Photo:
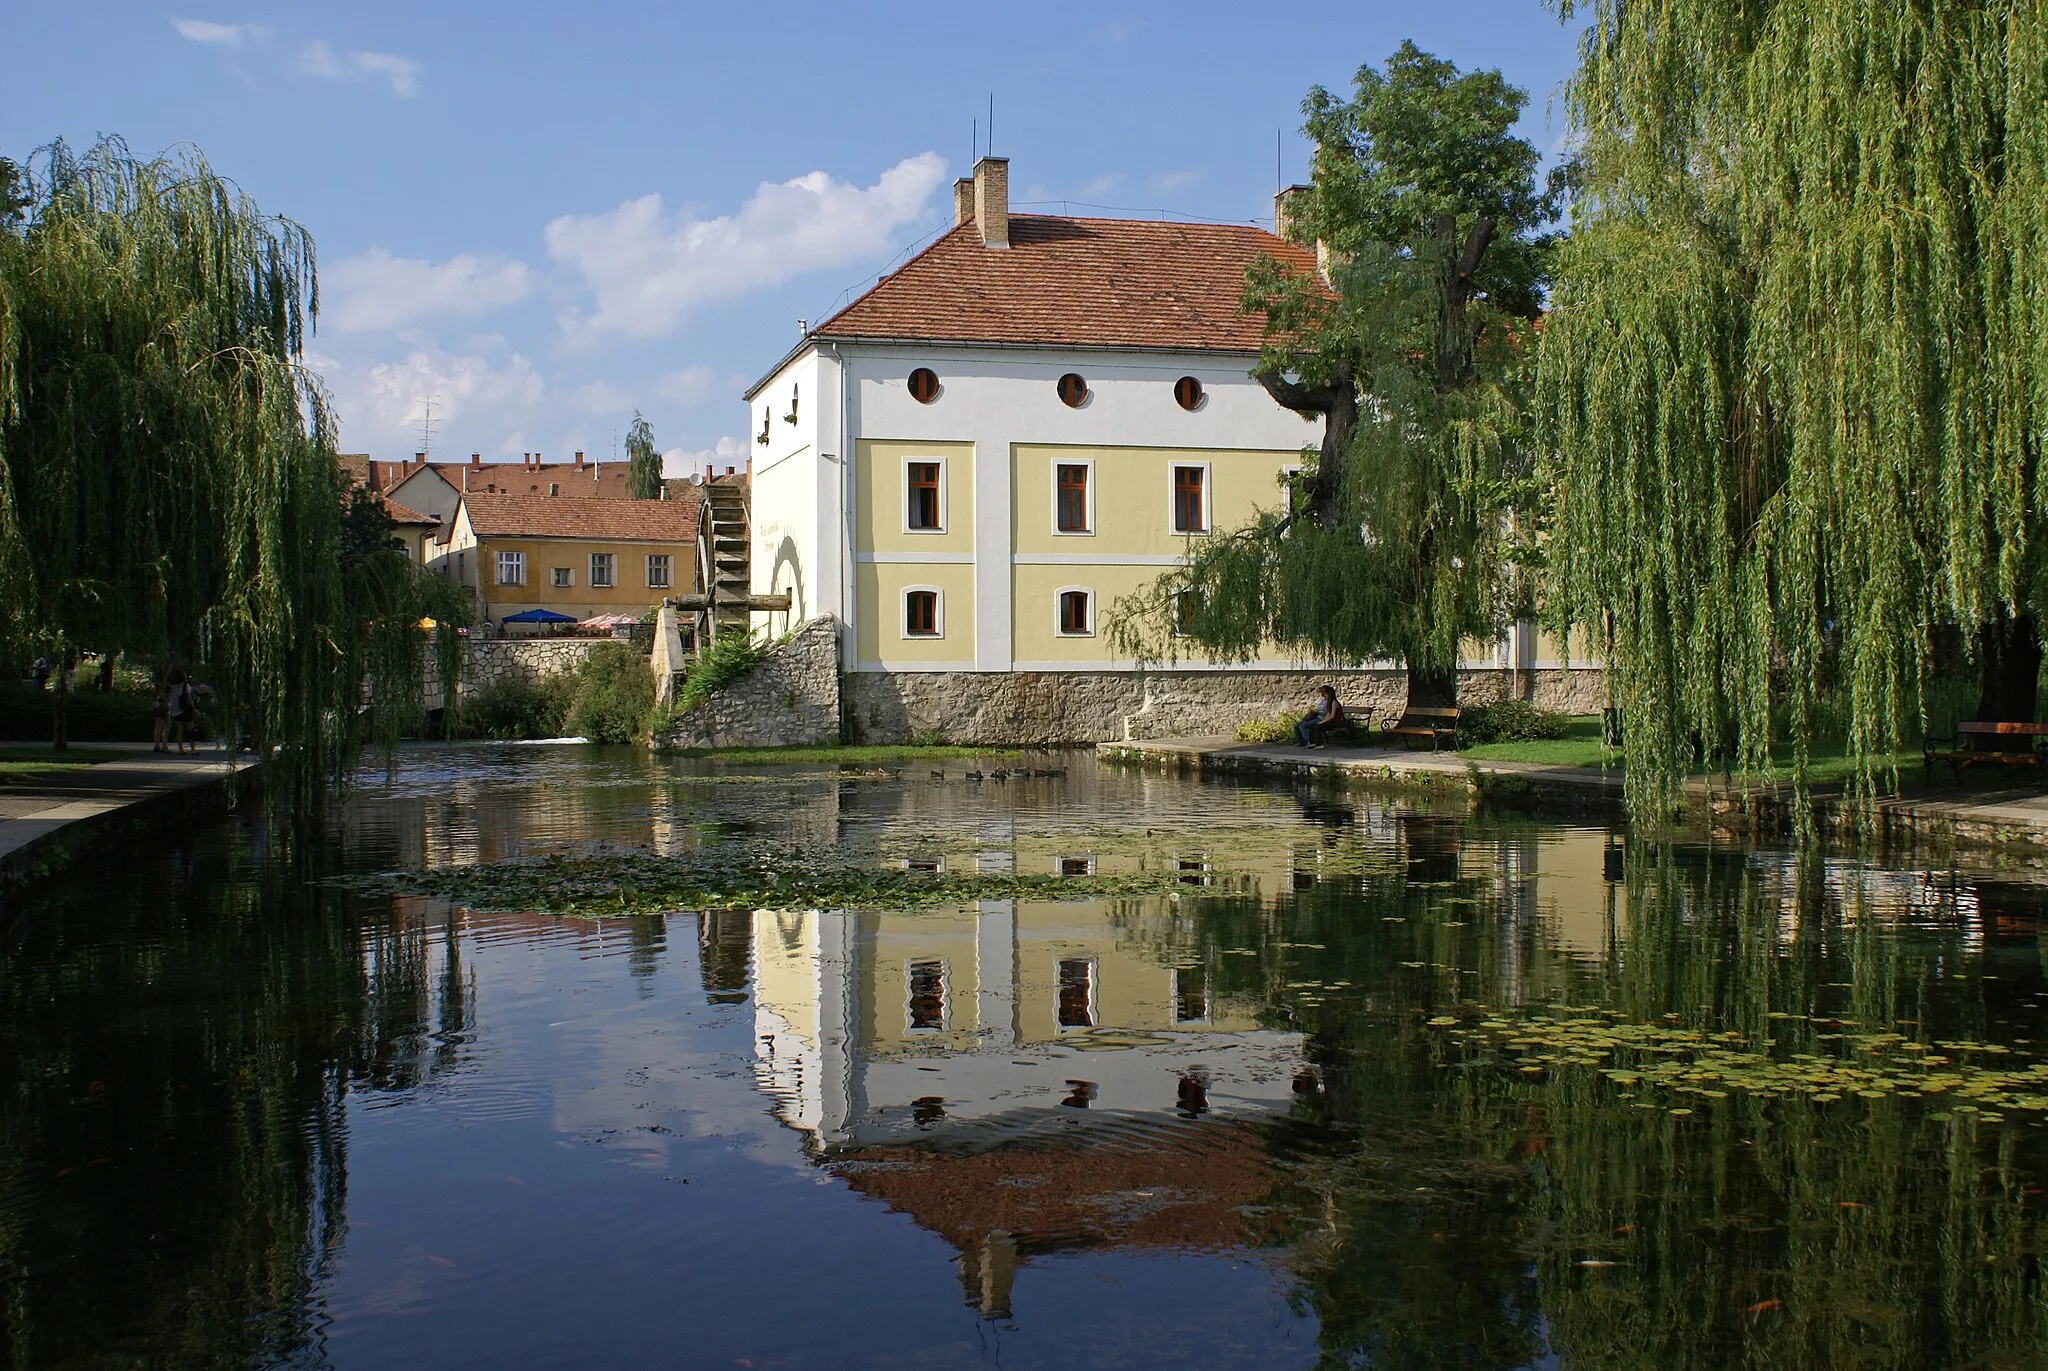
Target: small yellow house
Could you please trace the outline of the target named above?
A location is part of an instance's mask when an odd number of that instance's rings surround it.
[[[475,598],[480,618],[500,623],[507,617],[539,608],[580,619],[611,613],[641,613],[668,597],[697,591],[696,499],[631,500],[471,491],[463,495],[443,536],[433,547],[433,562],[446,578],[467,588]]]

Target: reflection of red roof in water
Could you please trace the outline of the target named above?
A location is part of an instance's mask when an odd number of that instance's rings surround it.
[[[854,1190],[888,1204],[965,1252],[980,1250],[992,1232],[1011,1235],[1022,1253],[1101,1247],[1217,1250],[1245,1246],[1249,1237],[1241,1208],[1264,1199],[1275,1183],[1256,1127],[1243,1123],[1206,1121],[1178,1126],[1153,1126],[1112,1139],[1094,1135],[1072,1141],[1032,1142],[962,1155],[907,1146],[879,1146],[838,1154],[831,1165]]]

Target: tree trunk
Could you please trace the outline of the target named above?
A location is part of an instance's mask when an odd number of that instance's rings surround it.
[[[2036,622],[2031,614],[2010,615],[2002,606],[1994,619],[1978,626],[1977,641],[1981,683],[1976,718],[1983,721],[2008,722],[2034,722],[2037,714],[2037,697],[2042,650]]]
[[[1407,708],[1454,708],[1457,704],[1457,673],[1455,669],[1419,668],[1413,664],[1415,659],[1411,656],[1408,660],[1407,681]]]
[[[1257,378],[1276,402],[1300,414],[1325,416],[1325,427],[1315,471],[1307,484],[1309,515],[1318,526],[1332,529],[1338,521],[1345,463],[1357,422],[1358,398],[1355,380],[1349,367],[1340,365],[1328,386],[1312,387],[1290,382],[1280,377],[1262,375]]]
[[[57,750],[68,750],[68,730],[67,707],[71,671],[65,654],[59,653],[56,675],[56,687],[53,697],[53,748]]]

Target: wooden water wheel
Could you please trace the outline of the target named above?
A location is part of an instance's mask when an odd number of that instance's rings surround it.
[[[751,536],[748,491],[741,483],[707,481],[697,523],[698,592],[672,601],[681,613],[694,615],[694,650],[701,655],[722,635],[750,633],[752,612],[789,609],[790,595],[755,595],[751,589]]]

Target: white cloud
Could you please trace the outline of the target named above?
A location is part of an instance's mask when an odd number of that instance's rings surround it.
[[[928,152],[897,163],[866,188],[835,180],[821,170],[778,184],[763,183],[735,215],[706,219],[665,211],[659,193],[628,201],[602,215],[557,217],[544,231],[550,257],[577,270],[597,296],[594,313],[562,315],[562,326],[574,341],[588,341],[608,335],[650,339],[671,332],[689,310],[706,302],[781,283],[801,273],[873,259],[893,246],[897,230],[920,219],[946,176],[945,160]]]
[[[627,393],[618,386],[608,382],[599,381],[586,384],[568,393],[567,400],[573,407],[595,415],[621,414],[632,407]]]
[[[352,50],[344,56],[339,54],[325,40],[316,40],[301,46],[299,57],[299,70],[305,74],[328,80],[340,80],[356,76],[381,76],[388,79],[395,94],[402,98],[410,98],[418,93],[418,78],[425,68],[420,62],[399,55],[372,51]]]
[[[735,401],[747,386],[747,378],[739,375],[720,375],[710,366],[692,365],[656,378],[655,395],[685,406],[693,406],[715,401]]]
[[[541,375],[524,355],[513,354],[501,366],[480,355],[458,355],[420,348],[399,359],[350,364],[321,354],[309,358],[331,392],[345,449],[383,454],[401,454],[416,451],[424,405],[432,399],[435,433],[448,437],[452,449],[517,450],[521,435],[531,427],[548,392]]]
[[[1081,187],[1078,194],[1081,198],[1093,200],[1116,193],[1124,184],[1126,178],[1122,172],[1109,172],[1095,177]]]
[[[179,36],[196,43],[232,48],[239,48],[248,42],[261,40],[268,32],[263,26],[251,23],[231,24],[195,19],[174,18],[169,21]]]
[[[663,452],[663,470],[666,477],[679,477],[692,475],[707,469],[723,470],[725,466],[742,467],[748,458],[747,445],[741,438],[727,436],[719,438],[713,447],[697,450],[673,449]]]
[[[516,303],[531,293],[537,275],[521,261],[462,253],[440,263],[395,257],[383,248],[374,248],[331,264],[323,273],[323,283],[338,299],[324,320],[342,331],[396,330],[439,317],[478,315]]]
[[[1204,174],[1201,169],[1188,169],[1155,174],[1148,178],[1148,185],[1152,190],[1160,192],[1173,192],[1185,189],[1200,180]]]

